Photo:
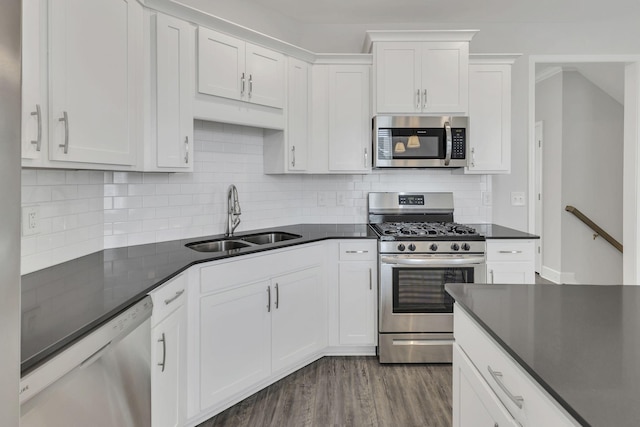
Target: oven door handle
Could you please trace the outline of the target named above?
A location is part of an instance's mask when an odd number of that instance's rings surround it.
[[[390,257],[382,256],[380,259],[381,263],[385,264],[398,265],[423,266],[444,265],[458,265],[481,264],[485,262],[484,256],[475,257],[453,258],[412,258]]]

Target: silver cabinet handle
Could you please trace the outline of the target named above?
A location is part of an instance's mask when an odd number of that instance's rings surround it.
[[[243,96],[245,91],[245,73],[243,72],[240,79],[241,81],[241,96]]]
[[[268,299],[267,308],[267,312],[270,312],[271,310],[271,295],[270,286],[267,287]]]
[[[187,135],[185,138],[185,156],[184,161],[185,159],[185,164],[188,164],[189,162],[189,139]]]
[[[366,147],[364,150],[364,167],[365,169],[368,168],[368,150]]]
[[[173,302],[181,296],[185,291],[184,289],[181,290],[176,292],[174,296],[168,299],[165,299],[164,301],[165,305],[168,305]]]
[[[250,99],[252,96],[252,91],[253,85],[252,74],[249,74],[249,90],[248,95]]]
[[[276,295],[275,308],[278,309],[279,307],[279,286],[277,282],[275,286]]]
[[[446,138],[446,150],[444,164],[447,167],[450,163],[452,152],[452,133],[450,123],[448,120],[444,125]],[[426,96],[426,89],[425,91],[425,98]]]
[[[423,91],[423,103],[422,107],[425,108],[426,108],[427,102],[427,91],[425,88]]]
[[[37,138],[36,140],[32,140],[31,143],[36,145],[36,151],[41,151],[42,133],[42,121],[41,108],[39,104],[36,104],[36,110],[35,112],[31,112],[31,116],[36,116],[37,118]]]
[[[519,254],[523,252],[524,251],[518,250],[502,250],[497,253],[506,254]]]
[[[494,284],[494,270],[492,270],[494,269],[490,270],[491,284]]]
[[[64,154],[68,154],[69,142],[69,124],[68,115],[66,111],[63,112],[63,117],[58,119],[60,122],[64,122],[65,126],[65,135],[64,144],[59,144],[59,148],[60,147],[64,149]]]
[[[296,160],[295,157],[295,145],[291,147],[292,157],[292,161],[291,163],[292,167],[295,167]]]
[[[364,254],[370,252],[367,250],[347,250],[346,253],[351,254]]]
[[[475,149],[473,146],[471,149],[471,166],[474,167],[475,167]]]
[[[162,343],[163,353],[162,362],[158,363],[157,365],[162,367],[161,372],[164,372],[165,368],[166,358],[166,344],[165,333],[163,332],[161,338],[157,341]]]
[[[373,269],[369,268],[369,286],[371,291],[372,289],[372,270]]]
[[[420,94],[420,89],[417,89],[416,98],[416,110],[420,110],[420,103],[421,99]]]
[[[517,396],[511,393],[501,380],[503,376],[501,372],[493,371],[489,364],[487,367],[490,374],[494,379],[498,385],[502,390],[516,406],[520,409],[522,409],[524,400],[523,396]]]

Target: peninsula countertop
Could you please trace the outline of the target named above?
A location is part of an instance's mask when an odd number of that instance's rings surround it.
[[[608,286],[586,285],[484,285],[446,284],[446,290],[464,310],[552,396],[581,424],[593,426],[637,426],[640,420],[640,287],[615,285]]]

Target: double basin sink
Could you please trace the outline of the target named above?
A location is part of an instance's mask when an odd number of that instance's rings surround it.
[[[268,232],[238,237],[231,237],[201,242],[196,242],[185,245],[186,247],[199,252],[224,252],[248,247],[252,247],[280,242],[300,238],[303,236],[284,232]]]

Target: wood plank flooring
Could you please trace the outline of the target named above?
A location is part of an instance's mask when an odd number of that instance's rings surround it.
[[[349,426],[410,427],[418,426],[439,427],[451,426],[452,376],[451,365],[436,365],[406,364],[380,365],[376,357],[325,357],[268,387],[203,423],[198,427],[285,427],[320,426],[345,427]]]

